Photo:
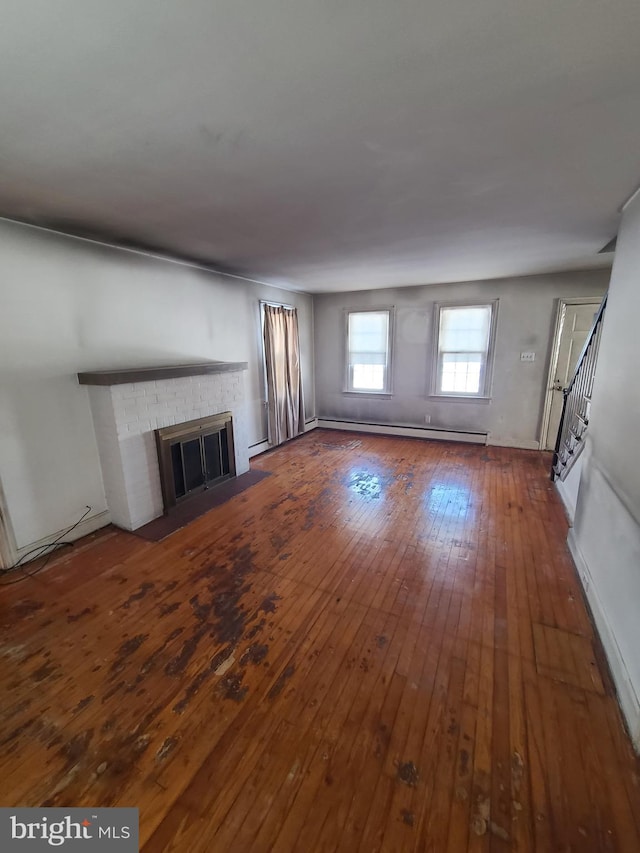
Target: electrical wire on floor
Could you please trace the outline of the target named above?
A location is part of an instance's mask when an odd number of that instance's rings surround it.
[[[91,511],[91,507],[87,505],[86,510],[80,518],[72,526],[65,530],[52,542],[32,549],[24,554],[14,566],[0,571],[0,579],[19,570],[23,573],[19,577],[8,580],[0,580],[0,587],[13,585],[34,577],[42,571],[47,566],[54,554],[64,547],[74,547],[74,542],[63,541],[65,537],[77,527],[87,516]],[[27,557],[34,553],[39,552],[37,556],[31,558],[30,563],[45,555],[48,549],[50,551],[42,565],[30,572],[27,572],[24,565]]]

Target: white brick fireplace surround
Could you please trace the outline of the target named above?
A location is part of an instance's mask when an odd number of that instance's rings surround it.
[[[232,412],[236,475],[249,471],[248,429],[244,389],[244,374],[246,363],[208,362],[204,364],[139,369],[89,372],[78,374],[79,382],[88,386],[107,503],[113,524],[128,530],[134,530],[164,513],[154,429],[160,428],[227,411]]]

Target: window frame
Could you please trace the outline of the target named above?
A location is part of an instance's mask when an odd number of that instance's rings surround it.
[[[481,301],[477,300],[439,302],[434,304],[432,338],[432,361],[429,397],[440,400],[478,402],[487,402],[491,400],[499,299]],[[489,308],[491,313],[490,317],[489,334],[485,360],[481,369],[481,386],[477,394],[473,394],[461,392],[444,392],[439,390],[441,378],[440,350],[439,346],[440,330],[440,321],[442,309]]]
[[[362,308],[345,308],[343,314],[343,344],[344,348],[343,367],[343,394],[357,396],[392,397],[392,368],[395,314],[395,306],[385,306]],[[350,364],[349,331],[349,317],[353,314],[364,314],[366,313],[387,313],[388,317],[387,338],[387,357],[384,388],[380,390],[372,389],[355,389],[352,385],[352,373]]]

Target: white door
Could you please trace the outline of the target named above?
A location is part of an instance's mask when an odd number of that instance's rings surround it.
[[[561,309],[562,313],[559,335],[554,344],[554,350],[557,354],[554,371],[550,374],[550,386],[548,390],[551,395],[550,411],[544,443],[544,449],[554,450],[563,404],[563,392],[571,379],[578,359],[593,323],[595,315],[599,309],[600,301],[586,301],[580,304],[564,304]]]

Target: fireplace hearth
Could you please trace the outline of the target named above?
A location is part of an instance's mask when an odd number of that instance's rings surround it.
[[[179,503],[219,484],[235,476],[235,467],[232,412],[225,412],[212,416],[193,420],[155,430],[162,494],[166,514]]]

